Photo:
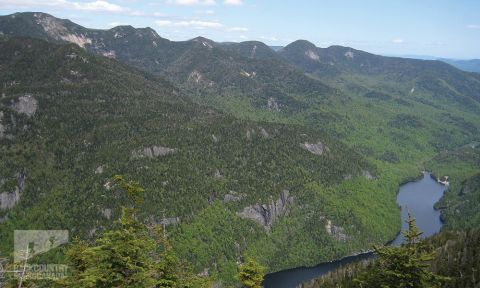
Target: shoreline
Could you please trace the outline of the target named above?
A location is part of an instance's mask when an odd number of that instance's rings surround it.
[[[373,249],[369,249],[367,250],[363,250],[338,258],[327,261],[322,262],[311,266],[306,265],[278,271],[266,274],[265,280],[270,276],[271,277],[280,273],[286,273],[291,272],[296,270],[309,269],[315,269],[325,265],[338,264],[342,267],[343,262],[349,262],[349,260],[355,261],[356,260],[351,258],[367,257],[371,257],[375,254]],[[437,183],[438,182],[434,175],[430,171],[426,170],[422,170],[417,176],[408,178],[408,180],[402,181],[397,192],[397,198],[400,191],[401,186],[409,183],[413,183],[419,181],[423,179],[429,174],[430,178]],[[384,243],[383,246],[389,246],[400,236],[402,232],[401,226],[400,229],[396,235],[391,239]],[[325,274],[320,274],[316,278],[320,277]],[[311,280],[309,280],[302,283],[306,283]],[[437,210],[434,206],[433,210]],[[440,222],[443,224],[443,221]]]

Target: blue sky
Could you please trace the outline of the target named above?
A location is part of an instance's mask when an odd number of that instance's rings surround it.
[[[480,58],[480,1],[476,0],[310,0],[156,0],[0,0],[0,14],[4,15],[22,11],[37,11],[46,12],[61,18],[67,18],[86,27],[107,29],[117,25],[128,24],[137,27],[152,27],[163,37],[173,40],[186,40],[200,35],[216,41],[234,41],[259,40],[271,45],[285,45],[297,39],[306,39],[321,47],[327,47],[331,45],[343,45],[379,54],[394,55],[427,55],[456,58]]]

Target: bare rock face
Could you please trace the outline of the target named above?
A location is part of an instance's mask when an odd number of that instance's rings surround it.
[[[53,38],[58,40],[62,40],[74,43],[83,48],[88,44],[92,43],[91,39],[82,34],[73,34],[69,33],[68,29],[64,26],[62,22],[55,18],[48,15],[38,13],[34,15],[37,19],[36,21],[44,30],[47,34]]]
[[[114,50],[111,50],[103,52],[101,54],[106,57],[114,59],[116,58],[116,52]]]
[[[18,102],[14,103],[13,105],[13,109],[17,112],[21,114],[24,114],[30,117],[34,115],[38,107],[38,101],[30,95],[27,95],[19,97]]]
[[[248,130],[247,130],[246,134],[247,140],[251,140],[253,135],[255,135],[255,131],[254,129],[250,129]]]
[[[201,73],[195,70],[189,74],[187,82],[193,82],[197,84],[199,84],[203,77]]]
[[[89,230],[88,235],[89,238],[92,238],[96,235],[98,228],[93,228]]]
[[[180,223],[180,218],[178,217],[169,217],[171,218],[166,218],[160,222],[161,224],[165,223],[165,225],[175,225]]]
[[[109,191],[113,189],[114,185],[111,181],[107,181],[103,186],[104,186],[105,190]]]
[[[251,140],[255,138],[254,137],[258,135],[265,139],[271,138],[271,137],[275,135],[275,131],[270,131],[270,134],[265,128],[261,127],[256,127],[256,130],[255,128],[249,129],[246,132],[246,136],[247,140]]]
[[[222,178],[223,176],[219,170],[217,169],[214,174],[214,178]]]
[[[150,222],[156,225],[163,225],[167,226],[172,225],[176,225],[180,223],[180,218],[178,217],[173,217],[163,218],[159,220],[154,217],[155,216],[150,216],[149,219]]]
[[[1,139],[5,136],[6,128],[2,123],[4,115],[3,111],[0,111],[0,139]]]
[[[327,225],[326,223],[325,228],[328,234],[334,238],[335,240],[345,242],[343,241],[347,241],[349,238],[342,227],[333,225],[331,220],[327,220]]]
[[[101,212],[104,217],[109,220],[111,219],[112,215],[112,209],[108,208],[103,208]]]
[[[375,180],[376,178],[376,177],[372,175],[370,171],[366,170],[364,170],[363,173],[363,175],[366,179],[371,180]]]
[[[241,194],[236,193],[238,192],[233,191],[229,191],[224,197],[223,202],[226,203],[232,202],[236,202],[240,201],[243,197],[245,195]]]
[[[280,217],[287,215],[289,211],[289,207],[293,204],[293,197],[290,195],[288,190],[284,190],[281,194],[279,199],[275,200],[272,199],[268,204],[255,204],[251,206],[245,207],[242,212],[237,213],[238,216],[242,218],[254,220],[264,227],[267,231],[271,231],[272,226],[275,221]]]
[[[301,144],[301,147],[312,153],[316,155],[322,155],[328,148],[321,142],[313,143],[309,143],[305,142],[304,144]]]
[[[104,171],[104,166],[102,165],[100,166],[98,166],[95,171],[95,174],[102,174]]]
[[[168,155],[173,154],[177,151],[177,149],[159,146],[153,146],[151,147],[146,147],[142,149],[134,151],[132,151],[132,156],[134,159],[147,158],[151,158],[164,156]]]
[[[20,192],[18,188],[18,186],[13,193],[7,192],[0,193],[0,210],[10,209],[14,207],[20,199]]]
[[[260,132],[263,138],[269,138],[270,136],[270,135],[264,128],[260,128]]]
[[[354,53],[351,51],[346,51],[348,52],[344,52],[346,53],[344,54],[346,58],[353,59],[354,57]]]
[[[202,74],[198,71],[197,70],[193,70],[188,76],[186,80],[187,83],[195,87],[210,87],[214,85],[214,82],[208,79]]]
[[[280,111],[280,106],[278,102],[277,102],[275,98],[271,97],[267,99],[267,107],[269,111],[273,111],[278,112]]]
[[[311,50],[309,50],[305,52],[305,56],[314,61],[319,61],[320,58],[318,54],[315,52]]]
[[[6,192],[0,193],[0,210],[4,210],[13,208],[20,200],[21,195],[23,192],[25,188],[26,175],[26,171],[22,170],[21,172],[17,174],[17,184],[14,191],[12,192]]]

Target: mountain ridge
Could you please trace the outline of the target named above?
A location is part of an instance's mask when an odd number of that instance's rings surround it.
[[[140,181],[147,189],[145,215],[157,223],[161,206],[179,225],[168,228],[182,259],[193,259],[196,272],[209,268],[221,279],[232,279],[235,262],[253,254],[271,271],[318,263],[385,242],[398,231],[398,208],[395,203],[397,185],[423,168],[424,161],[443,151],[478,140],[480,128],[480,75],[463,72],[445,63],[383,57],[347,47],[320,48],[305,40],[296,41],[276,52],[261,42],[220,43],[201,37],[185,41],[171,41],[146,28],[137,29],[128,25],[105,30],[88,29],[70,22],[62,22],[47,14],[31,13],[0,17],[0,61],[1,69],[0,127],[1,157],[8,160],[0,165],[0,191],[8,203],[0,212],[1,232],[33,226],[37,228],[74,227],[74,234],[93,238],[113,221],[122,200],[110,190],[108,174],[119,173]],[[0,235],[7,247],[12,235]],[[88,220],[75,221],[83,212]],[[22,189],[20,200],[11,202]]]
[[[20,229],[69,229],[72,236],[90,239],[102,234],[120,214],[120,207],[126,200],[112,187],[111,176],[118,173],[139,181],[146,190],[141,219],[147,223],[160,223],[163,209],[172,220],[167,232],[182,259],[190,260],[198,274],[207,267],[218,281],[232,282],[237,260],[253,254],[272,271],[318,262],[358,249],[373,241],[382,242],[395,234],[395,210],[393,185],[372,179],[380,176],[375,164],[337,140],[316,129],[299,125],[248,121],[235,118],[220,111],[194,103],[188,94],[168,81],[109,58],[89,53],[75,44],[55,44],[32,38],[0,38],[0,84],[0,124],[2,128],[0,136],[0,240],[2,253],[13,248],[13,231]],[[356,238],[348,242],[340,241],[323,227],[328,219],[338,227],[345,227],[342,233],[355,233]],[[387,214],[393,225],[366,225]],[[321,208],[326,218],[310,219],[303,217]],[[351,200],[342,200],[342,208],[334,208],[338,197],[350,193]],[[377,211],[366,216],[362,203]],[[329,249],[317,249],[317,240],[327,245]],[[254,209],[261,206],[270,211],[265,215]],[[290,253],[277,257],[287,244]],[[363,193],[353,193],[349,187],[359,187]],[[339,217],[353,213],[359,217]],[[374,196],[379,201],[368,204]],[[295,232],[288,228],[295,224]]]

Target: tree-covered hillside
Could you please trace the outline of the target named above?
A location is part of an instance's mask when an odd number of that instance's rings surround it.
[[[179,90],[164,80],[132,69],[114,60],[88,53],[76,45],[57,45],[27,38],[13,38],[0,41],[0,90],[1,157],[0,172],[1,186],[0,233],[2,255],[11,250],[13,229],[68,229],[73,236],[93,238],[101,234],[120,214],[120,207],[126,198],[111,191],[111,175],[121,174],[140,181],[145,188],[145,204],[141,211],[144,221],[160,223],[166,213],[170,236],[181,258],[190,261],[198,272],[210,267],[210,273],[228,281],[236,272],[235,261],[252,254],[271,271],[332,259],[392,238],[399,227],[398,210],[394,203],[396,184],[392,175],[378,170],[376,166],[348,147],[318,130],[301,126],[243,121],[193,103]]]
[[[380,248],[378,257],[367,261],[350,264],[333,271],[322,277],[300,285],[303,288],[326,288],[333,287],[337,288],[386,287],[426,287],[461,288],[476,288],[480,283],[478,276],[480,265],[479,257],[480,249],[480,230],[476,229],[466,230],[447,230],[435,235],[415,244],[415,248],[408,254],[408,245],[401,247],[388,247]]]
[[[435,205],[442,211],[442,218],[447,228],[454,229],[478,228],[480,224],[480,215],[477,210],[480,204],[480,145],[477,143],[472,143],[450,151],[444,151],[431,160],[427,162],[427,168],[432,171],[437,179],[441,181],[448,181],[449,185],[444,197]]]
[[[334,46],[322,49],[307,41],[298,40],[276,52],[261,42],[219,43],[200,37],[187,41],[175,42],[162,38],[150,28],[136,29],[130,26],[121,26],[106,30],[89,29],[44,13],[17,13],[0,17],[0,27],[5,36],[26,35],[56,42],[74,42],[92,52],[114,58],[140,69],[162,75],[187,90],[196,102],[225,111],[239,118],[280,123],[292,123],[314,127],[343,140],[362,153],[375,158],[403,171],[418,169],[422,162],[444,149],[450,149],[478,140],[478,130],[480,126],[479,107],[480,75],[461,71],[440,61],[427,61],[379,56],[346,47]]]
[[[218,43],[202,37],[178,42],[162,38],[152,29],[121,26],[106,30],[91,29],[42,13],[17,13],[0,17],[0,144],[0,235],[2,252],[11,248],[12,229],[70,229],[71,234],[89,238],[97,237],[119,216],[124,197],[112,193],[110,177],[117,173],[139,181],[146,189],[146,204],[141,214],[147,222],[167,222],[170,235],[180,257],[191,262],[197,272],[206,271],[220,279],[231,280],[236,271],[235,262],[252,255],[269,271],[314,264],[346,255],[392,239],[400,226],[395,198],[399,184],[428,166],[437,175],[451,175],[453,185],[439,205],[445,208],[443,215],[449,227],[472,227],[478,225],[476,207],[478,193],[463,193],[459,183],[466,181],[467,187],[477,187],[475,157],[451,166],[447,156],[458,148],[480,140],[480,74],[463,72],[443,62],[384,57],[346,47],[334,46],[322,49],[306,41],[297,41],[276,52],[260,42]]]

